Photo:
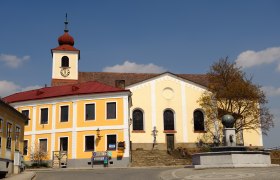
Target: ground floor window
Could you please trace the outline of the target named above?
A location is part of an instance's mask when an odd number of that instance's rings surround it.
[[[85,151],[94,151],[95,138],[92,134],[92,136],[85,136]]]
[[[28,149],[28,140],[24,140],[24,144],[23,155],[27,155]]]
[[[40,139],[39,142],[39,147],[41,152],[47,152],[47,139]]]
[[[60,151],[68,151],[68,137],[61,137],[60,140]]]
[[[116,150],[116,135],[107,135],[107,150]]]

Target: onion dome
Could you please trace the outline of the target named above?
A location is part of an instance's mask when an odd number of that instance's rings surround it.
[[[58,38],[58,41],[59,45],[69,45],[73,46],[74,44],[74,38],[70,35],[69,35],[68,31],[63,30],[66,32],[64,34]]]

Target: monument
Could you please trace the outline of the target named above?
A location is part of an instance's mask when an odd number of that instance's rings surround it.
[[[232,115],[224,115],[222,118],[222,123],[224,126],[223,134],[224,132],[224,141],[223,146],[220,146],[211,148],[211,152],[197,153],[192,156],[192,163],[195,168],[205,168],[226,167],[266,167],[271,166],[270,152],[258,151],[247,151],[245,146],[236,146],[236,134],[234,126],[235,120]]]

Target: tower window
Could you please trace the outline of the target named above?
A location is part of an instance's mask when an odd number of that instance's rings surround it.
[[[61,60],[61,67],[69,67],[69,58],[67,56],[63,56]]]

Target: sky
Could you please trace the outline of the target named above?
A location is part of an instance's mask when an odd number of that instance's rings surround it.
[[[199,74],[208,72],[211,65],[220,59],[228,56],[231,61],[237,63],[248,76],[252,76],[254,83],[261,85],[269,100],[268,106],[275,117],[275,126],[264,139],[264,146],[269,147],[280,146],[280,85],[280,1],[274,0],[237,0],[233,1],[215,0],[210,1],[194,0],[137,0],[105,0],[101,1],[93,0],[76,1],[70,0],[53,1],[55,0],[42,1],[28,0],[30,1],[10,0],[0,2],[0,96],[4,97],[12,93],[41,87],[51,82],[51,68],[52,64],[51,49],[58,46],[57,38],[63,34],[65,16],[68,12],[69,32],[75,39],[75,47],[81,51],[81,58],[79,62],[79,71],[88,72],[110,71],[121,72],[151,72],[158,73],[163,72]]]

